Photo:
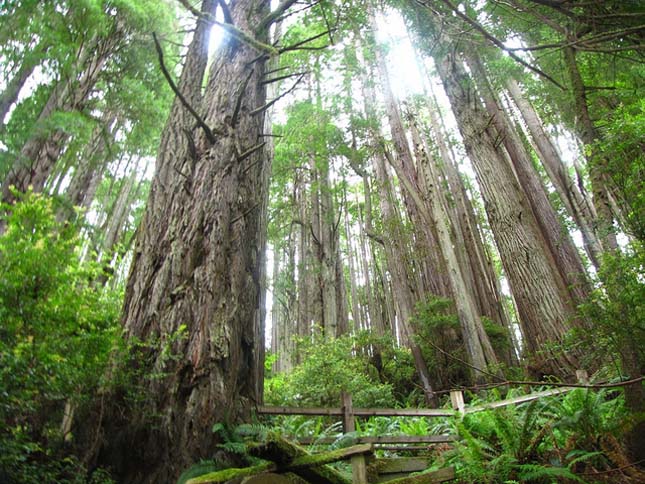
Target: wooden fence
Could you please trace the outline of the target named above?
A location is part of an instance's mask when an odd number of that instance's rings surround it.
[[[576,387],[559,387],[512,398],[476,405],[466,406],[463,391],[455,390],[450,392],[451,408],[441,409],[416,408],[412,409],[374,408],[354,408],[350,393],[342,393],[341,407],[327,408],[316,407],[300,408],[277,406],[262,406],[257,409],[258,413],[264,415],[302,415],[340,417],[344,434],[356,431],[356,419],[374,416],[397,417],[424,417],[429,418],[450,417],[470,414],[486,410],[519,404],[565,393]],[[401,450],[412,450],[407,444],[423,444],[425,449],[428,445],[453,442],[458,438],[454,435],[431,435],[413,436],[399,435],[397,436],[362,436],[355,439],[355,444],[369,445],[372,450],[376,444],[382,449]],[[353,479],[354,484],[366,484],[373,481],[367,477],[371,451],[359,452],[346,457],[351,459]],[[382,473],[388,472],[385,467],[391,466],[393,472],[408,472],[421,470],[427,468],[428,462],[417,462],[412,459],[394,459],[392,463],[378,462]],[[434,483],[443,482],[454,478],[454,468],[446,468],[434,473],[424,474],[415,478],[401,479],[393,482],[409,483],[413,482]],[[338,439],[334,437],[300,438],[299,443],[304,444],[321,443],[319,444],[332,443]],[[585,384],[589,383],[587,373],[580,369],[577,373],[578,382]],[[383,445],[398,444],[398,447]]]
[[[405,417],[424,417],[428,418],[449,417],[474,413],[490,409],[523,403],[547,397],[567,393],[576,387],[559,387],[512,398],[466,407],[463,391],[459,390],[450,391],[451,409],[408,408],[404,409],[382,408],[353,408],[352,398],[349,393],[342,393],[341,407],[309,407],[299,408],[279,406],[260,406],[257,410],[258,414],[267,415],[303,415],[341,417],[343,425],[343,433],[355,432],[356,426],[356,418],[362,418],[374,416]],[[357,443],[376,444],[427,444],[446,443],[454,441],[456,437],[452,435],[428,435],[426,436],[394,436],[360,437],[356,439]],[[299,443],[305,444],[318,443],[331,443],[335,441],[334,437],[326,438],[310,438],[300,439]],[[576,376],[580,383],[588,383],[587,371],[578,370]]]

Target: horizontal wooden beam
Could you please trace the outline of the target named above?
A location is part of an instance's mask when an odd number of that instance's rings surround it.
[[[431,417],[449,417],[454,416],[455,412],[450,409],[429,409],[417,408],[399,409],[377,408],[354,408],[351,413],[357,417],[384,416],[388,416]],[[343,416],[343,412],[342,408],[305,407],[300,408],[277,406],[261,406],[257,408],[257,413],[265,415],[305,415],[328,416]]]
[[[449,481],[455,479],[456,475],[454,467],[448,467],[423,474],[420,474],[409,477],[386,481],[390,484],[431,484]]]
[[[458,437],[451,435],[427,435],[423,436],[372,436],[356,437],[354,441],[358,444],[419,444],[423,443],[427,444],[448,443],[456,441]],[[298,444],[309,445],[316,443],[319,444],[330,444],[337,441],[339,437],[311,437],[298,439]]]
[[[550,396],[566,393],[574,389],[571,387],[562,387],[531,394],[484,404],[469,407],[465,407],[464,412],[465,414],[474,413],[485,410],[523,403]]]
[[[373,464],[379,474],[393,474],[419,472],[427,469],[430,464],[430,459],[417,457],[410,458],[378,458]]]

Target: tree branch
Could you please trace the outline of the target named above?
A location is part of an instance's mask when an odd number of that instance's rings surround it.
[[[305,77],[306,73],[300,76],[293,85],[292,87],[265,105],[255,109],[249,114],[253,115],[260,114],[268,109],[272,106],[279,100],[294,90],[301,81]]]
[[[237,97],[235,106],[233,114],[231,120],[231,127],[235,128],[238,119],[243,97],[250,80],[254,72],[254,69],[251,69],[248,75],[242,85]]]
[[[331,33],[331,31],[326,31],[306,39],[290,46],[279,49],[279,53],[301,49],[303,49],[301,46]],[[323,49],[329,47],[326,45],[321,47],[311,48],[309,49]]]
[[[477,22],[462,12],[448,0],[439,0],[446,5],[460,18],[480,32],[484,37],[496,46],[508,53],[511,58],[540,76],[548,80],[561,89],[565,90],[567,89],[553,78],[538,68],[533,66],[522,59],[511,51],[508,50],[501,41],[492,35],[483,27]],[[424,3],[421,3],[426,7],[428,6]]]
[[[201,12],[195,8],[186,0],[177,0],[194,15],[208,22],[221,28],[233,37],[261,53],[267,54],[271,56],[278,55],[278,50],[272,46],[261,42],[251,35],[234,26],[232,23],[224,23],[220,22],[212,15],[207,13]]]
[[[282,0],[274,11],[273,11],[264,18],[257,27],[255,31],[257,33],[262,32],[266,29],[270,27],[287,9],[297,2],[297,0]]]
[[[185,98],[179,90],[169,73],[165,65],[164,60],[163,51],[157,37],[154,31],[152,34],[160,65],[163,74],[172,90],[184,106],[195,119],[199,127],[203,129],[209,142],[213,145],[216,140],[212,131],[206,123]]]
[[[219,0],[219,4],[222,9],[223,14],[225,22],[232,25],[234,23],[233,20],[232,16],[227,4],[226,4],[225,0]]]
[[[261,84],[264,85],[270,84],[276,82],[287,79],[292,77],[304,75],[308,74],[310,72],[298,72],[296,73],[288,74],[281,76],[268,79],[261,81]]]

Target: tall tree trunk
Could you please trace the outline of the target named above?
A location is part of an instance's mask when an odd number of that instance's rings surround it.
[[[573,100],[576,111],[576,126],[579,138],[591,153],[587,157],[594,204],[597,215],[597,235],[601,242],[605,251],[616,251],[618,247],[611,204],[609,197],[609,193],[605,162],[595,146],[601,137],[591,118],[588,107],[584,82],[578,68],[575,48],[566,46],[563,50],[565,64],[571,83]]]
[[[413,288],[414,284],[410,279],[406,266],[401,262],[407,260],[407,254],[402,244],[401,235],[391,232],[384,237],[384,246],[387,265],[392,281],[392,291],[397,309],[399,333],[406,345],[410,348],[418,375],[423,389],[426,401],[430,405],[436,406],[438,402],[431,383],[431,376],[418,344],[414,339],[414,333],[411,327],[410,322],[415,302],[419,299],[414,295]],[[381,154],[377,153],[374,158],[375,170],[379,188],[382,218],[384,226],[390,227],[390,232],[401,224],[393,205],[393,198],[392,189],[384,159]]]
[[[311,289],[310,279],[313,279],[313,271],[309,269],[312,259],[310,253],[311,242],[310,241],[310,226],[308,220],[308,215],[306,193],[306,185],[303,176],[297,176],[295,181],[296,203],[298,208],[299,226],[297,241],[298,246],[297,281],[297,335],[302,338],[306,338],[310,336],[311,332],[311,321],[310,317],[312,296],[310,295]],[[298,353],[294,362],[297,364],[302,361]]]
[[[78,56],[78,80],[66,82],[61,81],[55,86],[39,116],[32,135],[26,142],[3,182],[2,189],[2,201],[11,202],[15,199],[10,190],[12,186],[20,192],[25,192],[30,186],[36,192],[41,192],[59,157],[64,145],[69,136],[64,130],[56,129],[50,132],[42,132],[47,122],[56,111],[70,112],[82,110],[97,82],[103,66],[120,40],[121,33],[115,30],[110,36],[100,39],[96,37],[80,49]]]
[[[5,88],[0,95],[0,133],[2,133],[6,127],[5,119],[11,108],[17,100],[24,85],[35,69],[40,61],[40,59],[33,56],[28,56],[23,62],[17,70],[14,75],[6,84]]]
[[[414,214],[419,224],[426,229],[428,239],[437,244],[428,245],[428,249],[438,244],[441,257],[440,261],[435,251],[424,254],[426,258],[433,259],[432,272],[446,275],[447,283],[437,284],[433,293],[451,297],[455,302],[462,327],[462,334],[471,362],[474,366],[483,370],[489,364],[496,364],[497,361],[474,304],[471,291],[467,287],[453,245],[446,209],[441,199],[440,182],[432,168],[418,133],[414,133],[416,154],[425,158],[421,162],[417,157],[417,163],[425,168],[431,177],[426,187],[430,192],[421,194],[419,187],[420,183],[399,110],[390,85],[384,54],[379,46],[375,46],[376,62],[386,102],[386,109],[395,148],[399,156],[389,158],[408,199],[409,210]],[[372,28],[377,29],[374,14],[370,9],[370,21]],[[482,373],[475,375],[480,378]]]
[[[175,100],[161,140],[155,175],[136,246],[124,304],[123,323],[128,339],[150,343],[145,355],[144,375],[157,374],[159,378],[145,378],[141,383],[146,399],[119,426],[117,421],[109,422],[113,432],[104,456],[122,472],[121,482],[173,482],[184,469],[202,458],[211,457],[218,438],[211,430],[213,422],[233,422],[248,418],[251,406],[260,400],[258,380],[262,371],[256,366],[265,342],[258,337],[262,244],[266,221],[261,214],[267,192],[265,172],[269,163],[258,141],[263,134],[266,86],[262,83],[265,59],[252,46],[228,36],[213,60],[203,99],[202,88],[210,26],[200,19],[177,87],[214,132],[211,140],[179,101]],[[234,26],[245,32],[254,32],[268,13],[269,1],[238,0],[228,4]],[[214,15],[215,0],[204,0],[201,10]],[[264,28],[254,39],[266,44],[268,36]]]
[[[580,256],[569,235],[560,222],[547,196],[546,191],[539,177],[532,164],[529,154],[521,141],[488,80],[486,71],[480,60],[471,53],[467,57],[467,63],[474,76],[487,111],[497,131],[502,138],[504,145],[515,170],[516,175],[540,229],[542,237],[546,242],[562,280],[561,284],[566,287],[570,297],[576,306],[581,303],[585,302],[589,295],[590,287]]]
[[[435,62],[460,130],[468,154],[474,166],[485,203],[488,217],[518,308],[528,350],[535,359],[536,371],[571,376],[578,365],[574,353],[553,353],[550,349],[552,344],[562,342],[569,328],[569,319],[574,314],[567,288],[562,284],[559,274],[528,203],[513,173],[507,154],[497,142],[498,136],[476,94],[471,81],[460,62],[452,52],[443,57],[435,53]],[[450,44],[443,38],[444,46]]]
[[[423,173],[426,179],[426,193],[419,197],[418,203],[425,202],[430,205],[430,212],[427,216],[430,222],[435,225],[441,252],[447,268],[447,276],[461,325],[462,335],[471,364],[477,368],[482,369],[489,365],[496,365],[498,361],[489,339],[485,331],[476,306],[474,291],[474,284],[469,284],[466,275],[471,272],[470,264],[466,257],[461,257],[453,240],[453,228],[460,232],[454,223],[452,228],[449,223],[450,217],[442,186],[443,182],[435,168],[436,162],[429,157],[427,149],[424,145],[414,120],[410,118],[410,125],[419,171]],[[482,373],[476,371],[475,375],[477,379],[483,379]]]
[[[600,242],[594,232],[595,216],[594,211],[569,175],[556,147],[546,131],[540,118],[528,99],[524,96],[517,82],[513,79],[508,79],[506,85],[508,91],[524,120],[533,140],[544,168],[557,191],[567,211],[581,231],[586,252],[590,260],[597,269],[599,267],[602,250]]]
[[[353,331],[356,332],[368,329],[363,321],[361,302],[359,296],[357,277],[357,269],[355,261],[356,255],[354,245],[352,241],[352,232],[349,217],[347,194],[346,188],[344,188],[343,193],[344,204],[346,208],[344,212],[344,222],[347,244],[347,255],[349,274],[352,321]]]
[[[372,213],[371,188],[368,177],[366,172],[362,170],[361,175],[363,182],[365,200],[363,230],[359,231],[360,252],[367,296],[368,311],[370,328],[379,336],[383,336],[388,332],[388,328],[385,322],[389,320],[383,316],[383,304],[379,304],[379,300],[376,285],[378,271],[377,267],[375,250],[373,245],[368,243],[366,239],[366,234],[372,242],[376,236],[372,226]],[[383,244],[382,238],[379,238],[378,244]],[[372,264],[368,263],[372,260]]]

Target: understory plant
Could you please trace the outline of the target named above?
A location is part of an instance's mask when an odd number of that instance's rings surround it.
[[[118,330],[119,292],[96,285],[100,271],[97,264],[81,261],[81,241],[78,228],[71,224],[57,222],[53,200],[41,195],[27,194],[18,203],[3,207],[5,230],[0,237],[0,392],[0,481],[27,483],[58,482],[84,482],[83,464],[71,456],[68,448],[73,429],[67,423],[75,411],[87,404],[100,384],[112,349],[119,336]],[[90,482],[108,482],[105,473],[98,473]]]
[[[518,405],[488,410],[457,417],[452,420],[453,432],[460,436],[453,449],[445,454],[435,466],[450,465],[455,466],[460,482],[497,483],[529,482],[538,483],[581,482],[641,482],[642,475],[632,467],[623,468],[626,460],[625,453],[619,443],[620,434],[627,419],[622,396],[616,393],[577,388],[563,396],[548,397]]]

